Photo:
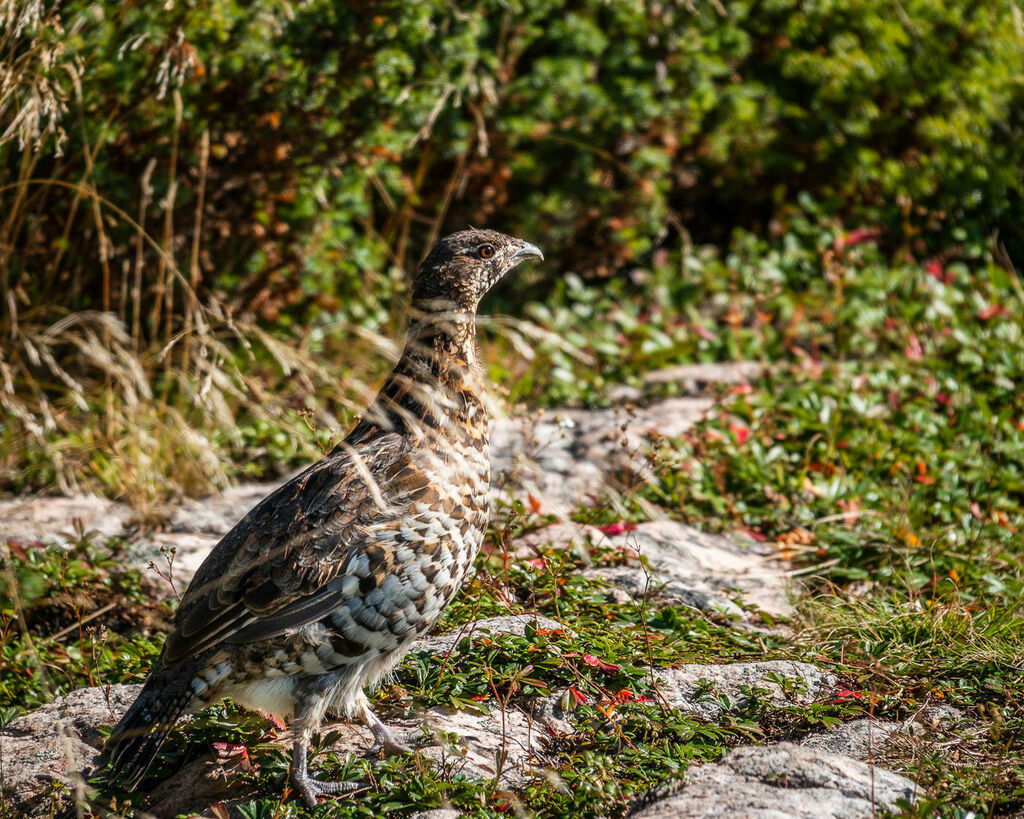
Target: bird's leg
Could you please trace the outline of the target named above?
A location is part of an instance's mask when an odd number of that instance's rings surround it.
[[[309,775],[307,767],[307,759],[309,739],[309,733],[297,727],[296,736],[293,747],[293,756],[291,772],[291,779],[311,809],[317,805],[316,798],[320,794],[350,792],[366,786],[360,783],[347,781],[337,781],[331,782],[315,779]]]
[[[391,730],[371,709],[365,696],[360,704],[359,718],[371,730],[375,741],[367,753],[371,756],[375,755],[383,751],[387,756],[412,752],[412,746],[423,744],[423,739],[416,731],[397,737]]]
[[[369,711],[369,718],[366,722],[374,737],[374,743],[367,753],[372,756],[382,751],[388,756],[411,752],[411,747],[402,740],[407,738],[399,739],[373,712]]]

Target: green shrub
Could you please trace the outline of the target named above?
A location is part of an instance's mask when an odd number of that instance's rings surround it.
[[[683,3],[582,2],[368,3],[203,0],[166,4],[71,0],[45,5],[15,0],[0,32],[0,58],[10,67],[0,102],[0,352],[10,426],[0,441],[31,431],[41,442],[82,415],[110,418],[113,407],[164,396],[197,430],[205,417],[260,416],[268,395],[286,394],[279,407],[323,406],[326,381],[319,375],[298,386],[272,344],[307,332],[311,323],[381,328],[401,298],[403,279],[433,237],[452,228],[485,223],[536,239],[549,255],[525,299],[557,298],[556,282],[571,270],[587,281],[648,264],[650,251],[695,240],[724,243],[737,226],[762,234],[786,226],[797,195],[808,194],[828,214],[883,227],[890,246],[925,257],[951,242],[999,235],[1011,260],[1024,250],[1021,167],[1024,162],[1021,92],[1024,53],[1010,0],[906,0],[900,4],[787,0]],[[87,309],[114,316],[121,329],[81,318],[67,339],[51,331],[68,315]],[[42,473],[62,475],[71,456],[53,451]],[[217,401],[196,399],[202,383],[223,391]],[[266,390],[254,396],[244,375],[255,372]],[[345,407],[345,395],[331,395],[333,413]]]
[[[213,0],[182,4],[85,3],[68,0],[31,43],[59,54],[47,72],[39,63],[3,112],[9,120],[42,78],[64,91],[63,156],[53,154],[53,138],[35,159],[34,178],[90,183],[114,205],[137,217],[143,177],[154,187],[143,225],[161,243],[172,202],[169,247],[182,270],[188,269],[198,188],[205,198],[199,246],[202,282],[229,293],[229,302],[277,320],[297,303],[333,307],[335,296],[375,303],[389,257],[408,270],[432,234],[470,222],[488,222],[541,238],[563,266],[585,275],[614,272],[653,243],[678,216],[699,240],[725,238],[736,225],[763,225],[801,190],[834,209],[917,228],[960,226],[1020,241],[1022,138],[1020,95],[1024,55],[1010,2],[804,2],[665,4],[602,2],[360,4],[261,2],[256,6]],[[88,207],[72,205],[80,190],[5,189],[4,204],[26,195],[24,223],[8,235],[7,280],[99,282],[97,225]],[[112,275],[137,251],[134,227],[106,211]],[[12,181],[25,154],[8,140],[0,172]],[[101,305],[100,288],[72,288],[77,307]],[[206,131],[211,144],[204,178],[199,171]],[[79,93],[66,67],[79,66]],[[173,92],[180,87],[182,110],[176,118]],[[26,46],[15,38],[7,46],[15,55]],[[69,248],[54,259],[58,235]]]

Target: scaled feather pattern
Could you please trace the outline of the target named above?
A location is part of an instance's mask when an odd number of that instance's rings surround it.
[[[142,692],[111,735],[104,752],[109,778],[132,790],[138,786],[178,718],[227,696],[244,706],[291,718],[295,739],[291,779],[311,806],[320,794],[351,790],[356,784],[315,780],[307,770],[308,742],[328,711],[368,725],[380,749],[394,753],[407,749],[372,711],[364,690],[375,685],[439,617],[464,581],[482,542],[487,523],[489,482],[488,425],[475,343],[475,317],[479,301],[495,282],[526,258],[544,258],[536,246],[491,230],[470,230],[440,239],[420,266],[413,284],[413,315],[404,352],[361,421],[332,452],[262,500],[211,551],[186,591],[169,635]]]

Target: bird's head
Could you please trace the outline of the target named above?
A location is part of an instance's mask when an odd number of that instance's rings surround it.
[[[451,234],[438,241],[420,265],[413,286],[413,310],[427,313],[452,311],[475,314],[479,302],[492,286],[520,262],[530,258],[543,259],[543,254],[535,245],[493,230],[467,230]]]

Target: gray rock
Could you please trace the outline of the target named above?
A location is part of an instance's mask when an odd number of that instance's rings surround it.
[[[698,601],[702,595],[713,605],[715,598],[721,598],[731,591],[739,591],[744,602],[777,617],[789,617],[793,612],[787,589],[787,578],[780,563],[773,559],[776,553],[772,547],[750,541],[742,543],[736,539],[705,533],[675,521],[663,520],[641,523],[633,530],[609,537],[613,545],[633,550],[645,557],[656,574],[655,581],[676,584],[673,588],[680,592],[690,590]]]
[[[420,751],[452,774],[461,773],[466,776],[493,780],[505,788],[520,789],[545,765],[544,751],[550,735],[542,723],[538,723],[532,716],[513,708],[503,711],[495,704],[490,702],[491,710],[489,714],[483,715],[463,711],[451,712],[441,708],[434,708],[426,713],[424,722],[427,729],[439,743]]]
[[[419,734],[422,727],[430,737],[430,741],[417,749],[418,753],[432,760],[449,775],[460,773],[468,777],[497,781],[500,786],[512,789],[522,788],[535,771],[543,765],[545,749],[551,735],[542,721],[515,708],[502,709],[493,700],[481,704],[490,713],[478,713],[465,710],[455,711],[437,706],[418,715],[417,721],[400,724],[392,723],[392,727]],[[364,755],[373,741],[370,732],[361,725],[339,723],[322,727],[321,735],[335,728],[341,734],[330,749],[339,755],[350,754],[357,757]]]
[[[531,531],[516,538],[511,542],[509,550],[511,556],[522,558],[533,557],[541,553],[542,549],[547,548],[556,550],[571,549],[585,562],[590,563],[589,546],[611,546],[612,542],[598,527],[580,524],[567,520],[554,523]]]
[[[541,504],[541,511],[565,517],[581,501],[594,500],[614,492],[621,484],[653,480],[645,455],[653,439],[680,436],[700,420],[713,405],[713,400],[705,398],[672,398],[641,409],[568,410],[528,417],[496,419],[491,436],[492,480],[500,499],[535,497]]]
[[[610,494],[621,484],[652,479],[645,454],[653,439],[678,436],[694,425],[714,403],[709,398],[673,398],[639,409],[567,410],[528,417],[497,418],[491,435],[492,467],[494,501],[525,500],[532,494],[544,511],[564,517],[578,504]],[[134,527],[131,507],[92,495],[81,494],[70,497],[37,497],[0,501],[0,539],[66,541],[61,533],[72,531],[74,518],[101,537],[125,537],[133,542],[128,556],[133,565],[145,571],[151,560],[164,569],[160,546],[177,548],[175,580],[185,585],[211,548],[249,509],[278,487],[279,483],[242,484],[202,499],[188,499],[167,506],[164,531],[148,532]]]
[[[604,579],[616,589],[626,593],[627,598],[639,602],[643,600],[645,595],[658,597],[668,604],[681,604],[703,611],[722,614],[732,617],[744,617],[743,610],[720,592],[713,589],[699,577],[688,584],[658,574],[650,575],[641,567],[623,566],[590,569],[584,571],[585,575]]]
[[[131,704],[141,689],[141,685],[112,685],[78,690],[13,720],[0,730],[0,793],[23,816],[49,815],[49,801],[47,797],[57,782],[73,787],[77,779],[75,774],[92,767],[103,743],[97,727],[115,723]]]
[[[880,811],[896,811],[899,800],[914,801],[918,791],[914,783],[902,776],[842,756],[784,743],[766,747],[748,747],[733,749],[720,763],[703,765],[688,772],[686,783],[678,793],[651,805],[634,815],[643,819],[700,819],[714,817],[741,817],[755,819],[856,819],[875,816]]]
[[[172,574],[177,592],[182,592],[212,548],[249,510],[279,486],[279,483],[242,484],[202,499],[186,499],[170,509],[168,522],[162,531],[134,533],[126,555],[130,563],[146,573],[157,591],[168,598],[174,593],[169,584],[148,568],[151,561],[163,573],[168,574],[167,558],[161,549],[175,549]]]
[[[650,479],[644,454],[652,438],[679,435],[692,426],[712,405],[709,398],[674,398],[637,410],[570,410],[533,417],[499,418],[493,426],[492,449],[495,500],[525,499],[530,493],[540,501],[544,512],[566,516],[579,502],[598,498],[616,485],[616,480]],[[160,546],[177,548],[175,579],[185,585],[216,541],[280,483],[242,484],[202,499],[186,499],[166,508],[167,523],[162,532],[143,531],[134,526],[130,506],[83,493],[70,497],[36,497],[0,501],[0,538],[65,542],[76,518],[101,537],[125,537],[133,542],[128,556],[133,565],[145,571],[151,560],[164,569]]]
[[[963,718],[962,710],[950,705],[940,704],[926,706],[911,718],[911,722],[919,726],[924,730],[932,730],[954,723]]]
[[[16,810],[16,815],[30,817],[50,815],[52,809],[68,802],[68,796],[50,798],[56,783],[75,786],[75,772],[91,770],[103,745],[98,726],[116,724],[142,688],[138,684],[80,689],[15,720],[0,730],[0,789],[4,801]],[[420,752],[452,772],[497,781],[503,788],[521,788],[541,763],[551,731],[532,715],[512,708],[504,711],[490,702],[490,713],[483,714],[434,708],[421,715],[422,722],[436,742]],[[252,786],[236,775],[238,762],[209,755],[194,761],[136,801],[145,801],[145,814],[160,819],[186,813],[204,813],[213,802],[228,802],[248,795]],[[331,750],[362,757],[373,742],[370,732],[362,726],[342,722],[323,726],[322,735],[336,728],[340,735]],[[277,739],[283,749],[290,749],[290,733],[284,730]],[[508,631],[524,627],[508,622]]]
[[[640,401],[654,387],[662,385],[673,385],[675,389],[686,394],[695,395],[702,393],[709,387],[716,384],[742,384],[760,376],[766,366],[758,362],[741,361],[737,362],[703,363],[685,364],[649,371],[643,374],[641,386],[618,385],[608,390],[608,398],[613,403],[622,403],[630,401]]]
[[[180,532],[151,532],[126,546],[125,557],[130,565],[140,570],[155,593],[163,599],[170,599],[175,596],[175,591],[179,594],[183,593],[189,582],[209,552],[218,541],[220,536]],[[158,574],[156,570],[173,579],[174,586]],[[173,563],[168,565],[168,555],[173,548]],[[167,554],[160,550],[166,548]],[[156,568],[150,568],[151,562]]]
[[[693,664],[654,672],[660,695],[668,705],[710,720],[717,719],[727,710],[722,698],[726,698],[732,706],[743,708],[750,698],[744,689],[765,689],[768,701],[777,706],[790,704],[805,705],[829,695],[837,682],[837,677],[807,663],[782,660],[772,661],[705,665]],[[785,689],[770,678],[781,678],[787,681]]]
[[[221,492],[202,499],[185,499],[171,512],[168,527],[172,532],[213,535],[218,539],[228,531],[249,511],[264,498],[280,486],[283,481],[263,483],[251,483],[230,487]]]
[[[568,736],[575,732],[576,728],[569,714],[563,709],[562,704],[569,697],[568,689],[563,689],[547,697],[540,699],[534,704],[533,715],[535,721],[545,729],[550,736]]]
[[[0,543],[10,539],[29,541],[39,540],[63,544],[69,541],[68,535],[74,533],[74,521],[79,519],[85,532],[97,532],[100,537],[111,537],[124,535],[132,518],[132,510],[127,504],[111,501],[96,495],[76,494],[71,496],[33,496],[0,501]]]
[[[686,364],[650,371],[644,374],[643,381],[645,385],[663,384],[676,384],[690,394],[702,393],[710,386],[717,384],[742,384],[759,377],[767,369],[763,363],[751,361],[740,361],[736,362],[723,362]]]
[[[211,819],[216,816],[209,808],[219,802],[226,809],[229,819],[243,819],[244,815],[239,809],[239,805],[245,805],[258,792],[253,783],[241,775],[241,765],[238,757],[220,757],[210,753],[189,763],[168,778],[155,784],[149,793],[140,794],[136,801],[144,805],[144,810],[134,814],[145,819],[174,819],[179,816],[199,816]]]
[[[798,742],[802,746],[836,754],[841,754],[862,761],[877,760],[883,756],[893,735],[905,730],[904,723],[863,718],[844,723],[829,731],[809,735]]]
[[[833,730],[809,734],[798,743],[802,746],[840,754],[862,761],[882,760],[887,757],[895,738],[926,734],[945,723],[959,719],[961,715],[957,709],[950,706],[940,705],[925,708],[911,718],[901,722],[864,718],[842,723]]]
[[[747,604],[777,617],[790,617],[793,612],[789,599],[787,577],[774,549],[763,544],[705,533],[674,521],[661,520],[642,523],[618,535],[605,535],[600,529],[567,521],[544,527],[517,538],[511,545],[511,553],[518,557],[534,555],[539,547],[571,548],[588,560],[586,544],[617,547],[625,553],[644,557],[651,568],[650,588],[672,601],[682,603],[706,611],[717,611],[733,616],[746,616],[730,597],[739,596]],[[630,566],[587,570],[590,575],[602,577],[639,601],[648,585],[648,574],[637,560]]]

